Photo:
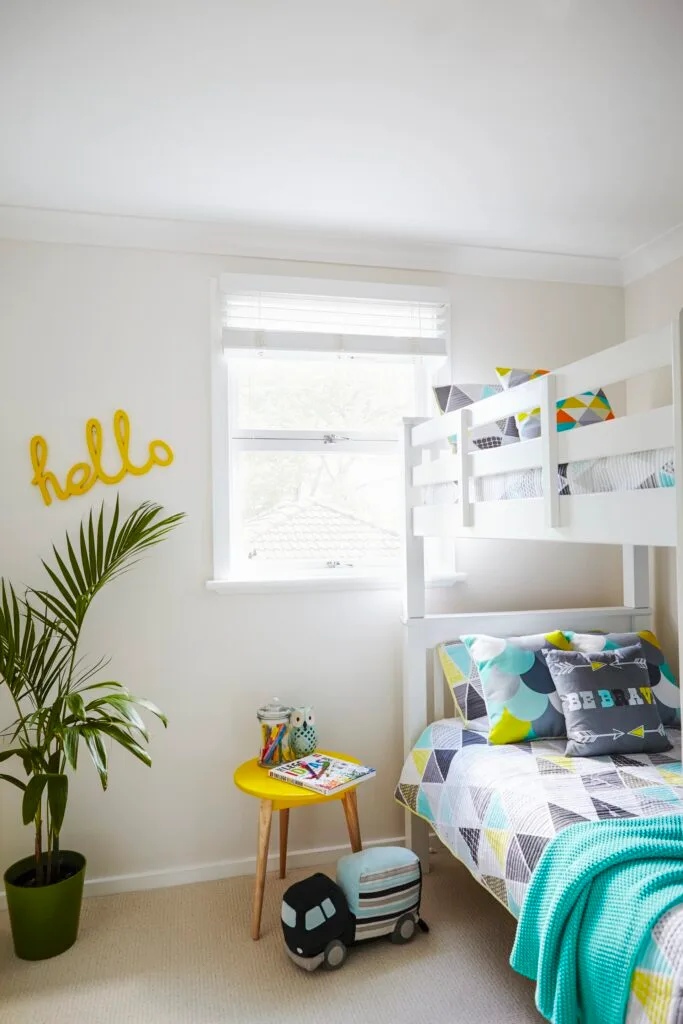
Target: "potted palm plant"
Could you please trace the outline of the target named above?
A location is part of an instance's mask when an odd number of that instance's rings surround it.
[[[103,789],[108,787],[108,747],[114,741],[148,766],[152,763],[146,748],[148,733],[139,709],[145,709],[166,724],[165,716],[153,703],[133,695],[120,681],[95,681],[107,662],[88,663],[78,652],[84,621],[94,599],[104,586],[132,567],[142,553],[161,542],[184,516],[163,517],[161,506],[145,502],[122,520],[117,500],[109,522],[103,506],[83,524],[74,544],[68,534],[62,554],[53,546],[54,560],[42,562],[51,583],[45,590],[30,588],[20,597],[9,582],[0,581],[0,683],[7,689],[16,719],[2,732],[0,778],[21,790],[23,823],[34,827],[34,853],[6,869],[4,880],[15,951],[22,959],[37,960],[56,955],[71,947],[77,936],[86,863],[84,854],[59,847],[68,798],[68,772],[77,770],[80,752],[86,753],[96,769]]]

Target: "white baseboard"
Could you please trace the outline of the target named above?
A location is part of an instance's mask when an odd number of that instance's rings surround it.
[[[146,872],[117,875],[90,879],[86,877],[84,895],[88,897],[154,889],[254,874],[256,866],[256,856],[245,857]],[[349,852],[348,844],[289,851],[287,860],[288,867],[297,868],[328,863]],[[404,845],[404,836],[398,836],[364,842],[365,848],[387,845]],[[279,859],[278,853],[271,853],[268,862],[268,871],[278,869]],[[0,895],[0,910],[6,910],[6,899],[3,891]]]

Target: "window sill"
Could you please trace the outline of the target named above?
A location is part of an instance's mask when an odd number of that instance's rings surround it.
[[[234,578],[222,580],[210,580],[206,582],[206,589],[216,594],[260,594],[302,592],[383,590],[399,590],[403,584],[397,575],[346,574],[318,574],[316,575],[294,575],[287,577],[253,578]],[[449,587],[464,581],[466,577],[466,573],[454,573],[447,577],[441,577],[425,582],[428,589]]]

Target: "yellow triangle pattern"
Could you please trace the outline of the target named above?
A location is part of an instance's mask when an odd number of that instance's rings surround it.
[[[497,858],[502,870],[505,870],[506,855],[510,839],[510,834],[507,830],[501,829],[490,829],[485,829],[486,837]]]
[[[420,778],[422,778],[428,761],[431,754],[431,749],[413,749],[411,753],[414,762],[419,772]]]
[[[637,727],[632,730],[630,730],[628,734],[641,738],[645,737],[644,736],[644,726],[640,725],[642,726]]]
[[[664,978],[651,972],[636,969],[633,973],[631,986],[631,990],[646,1011],[648,1024],[667,1024],[669,1017],[669,1008],[672,996],[672,978]]]
[[[591,665],[592,669],[594,672],[599,670],[605,667],[605,663],[599,662],[591,661]]]
[[[573,772],[577,771],[576,770],[574,758],[562,756],[554,756],[544,755],[544,760],[552,762],[561,767]]]
[[[568,398],[561,403],[561,408],[586,408],[586,403],[578,396],[574,396],[569,398]]]
[[[678,773],[659,767],[658,772],[661,778],[670,785],[679,786],[683,785],[683,779],[680,773]]]

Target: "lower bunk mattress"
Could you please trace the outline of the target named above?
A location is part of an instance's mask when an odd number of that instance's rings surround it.
[[[577,495],[675,487],[674,448],[660,449],[565,463],[558,465],[558,493],[562,495]],[[543,497],[541,467],[472,478],[470,482],[470,500],[476,502]],[[459,499],[458,483],[434,485],[424,488],[426,504],[451,503]]]
[[[667,731],[674,749],[662,754],[615,755],[591,758],[564,757],[566,739],[542,740],[498,746],[489,745],[484,735],[469,730],[457,719],[444,719],[428,726],[407,758],[396,791],[397,801],[428,822],[445,845],[516,918],[519,914],[532,873],[544,849],[559,831],[572,824],[609,818],[683,813],[683,776],[681,770],[681,731]],[[627,1024],[681,1024],[683,1020],[683,903],[663,915],[655,926],[632,977]]]

